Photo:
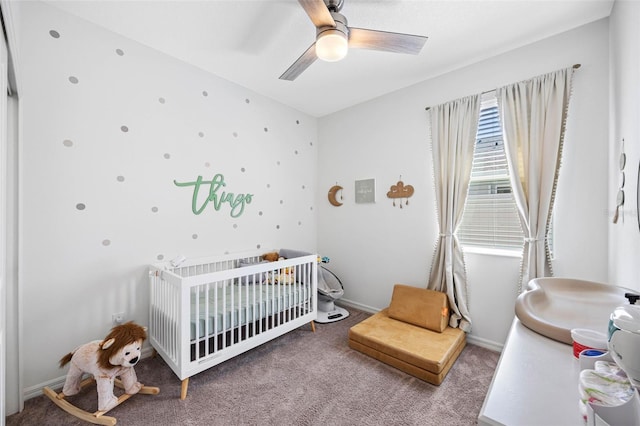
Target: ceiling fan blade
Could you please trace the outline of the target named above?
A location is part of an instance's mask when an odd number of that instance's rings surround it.
[[[336,26],[335,22],[323,0],[298,0],[300,4],[310,18],[313,23],[316,27],[330,26],[334,27]]]
[[[284,80],[293,81],[314,62],[317,58],[315,51],[315,42],[278,78]]]
[[[399,53],[413,54],[415,55],[419,54],[428,37],[414,35],[373,30],[349,27],[349,48],[358,48],[369,49]]]

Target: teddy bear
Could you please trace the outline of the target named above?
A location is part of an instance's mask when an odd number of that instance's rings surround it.
[[[293,275],[293,268],[289,267],[281,268],[278,272],[274,271],[270,273],[268,278],[267,278],[266,282],[270,284],[293,284],[294,280]],[[270,252],[262,255],[262,259],[271,262],[279,261],[286,259],[284,257],[280,256],[278,252]]]
[[[278,252],[270,252],[262,255],[262,259],[270,262],[274,262],[280,260],[281,258]]]
[[[288,267],[280,269],[278,276],[276,278],[276,282],[279,284],[288,284],[286,285],[294,284],[295,278],[294,279],[293,269]]]
[[[134,367],[141,357],[141,350],[142,344],[146,338],[146,328],[132,322],[128,322],[112,328],[109,334],[102,340],[93,341],[80,346],[63,357],[60,361],[61,368],[70,363],[62,393],[66,396],[76,395],[80,390],[83,373],[89,373],[96,379],[98,395],[98,411],[108,411],[118,405],[118,399],[113,392],[115,378],[119,377],[126,393],[132,395],[138,393],[143,386],[137,379]]]

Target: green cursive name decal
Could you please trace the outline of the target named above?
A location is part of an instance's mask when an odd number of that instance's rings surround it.
[[[228,203],[231,209],[230,216],[236,218],[243,214],[244,210],[246,204],[250,204],[252,200],[253,194],[234,194],[219,190],[227,185],[222,174],[216,174],[211,181],[204,181],[202,176],[198,176],[195,182],[179,182],[174,179],[174,184],[179,187],[184,187],[193,186],[192,206],[192,210],[195,215],[200,215],[210,201],[212,202],[215,210],[219,211],[224,204]],[[209,194],[198,208],[199,193],[202,185],[209,185]]]

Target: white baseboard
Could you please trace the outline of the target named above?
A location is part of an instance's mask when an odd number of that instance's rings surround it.
[[[365,305],[345,299],[340,299],[335,302],[336,304],[346,308],[350,307],[369,313],[374,314],[380,311],[382,309],[372,307],[367,305]]]
[[[45,382],[29,387],[25,388],[23,392],[24,400],[26,400],[43,395],[43,389],[45,386],[57,391],[61,390],[64,385],[66,379],[66,375],[49,380]],[[145,345],[142,350],[141,359],[149,358],[153,355],[154,351],[153,347],[149,345]]]
[[[64,384],[66,375],[41,383],[40,384],[25,388],[23,395],[25,400],[37,397],[43,394],[43,388],[48,387],[54,390],[58,390],[62,388]]]
[[[487,349],[492,350],[496,352],[502,352],[504,345],[490,340],[485,339],[475,336],[471,333],[467,335],[467,342]]]

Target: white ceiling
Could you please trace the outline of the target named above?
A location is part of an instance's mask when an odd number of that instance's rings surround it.
[[[278,80],[279,76],[315,41],[315,28],[297,0],[77,0],[46,0],[51,4],[106,28],[314,116],[319,117],[495,55],[608,16],[615,0],[346,0],[341,13],[347,17],[350,26],[387,31],[429,36],[421,53],[417,56],[366,50],[351,50],[345,59],[336,63],[328,63],[318,60],[293,82]]]

